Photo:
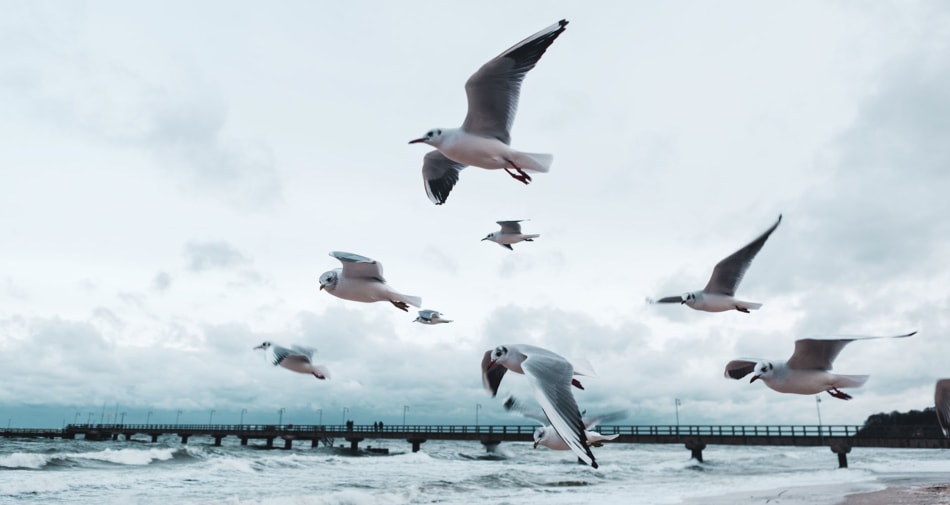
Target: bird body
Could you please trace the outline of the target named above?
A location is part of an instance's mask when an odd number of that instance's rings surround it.
[[[738,359],[730,361],[725,367],[724,376],[738,380],[752,373],[751,383],[761,379],[768,387],[778,392],[807,395],[816,394],[824,391],[837,398],[847,400],[853,398],[839,389],[861,387],[868,379],[869,375],[847,375],[832,373],[832,362],[847,344],[856,340],[863,340],[883,338],[903,338],[913,336],[917,331],[892,337],[877,337],[873,336],[819,339],[808,338],[796,340],[794,353],[787,361],[756,359]]]
[[[425,309],[418,311],[418,317],[412,322],[418,322],[427,325],[443,324],[452,322],[452,320],[445,319],[441,313],[434,310]]]
[[[252,349],[257,350],[265,350],[268,362],[275,366],[280,366],[289,370],[300,373],[313,375],[318,379],[323,380],[330,377],[329,371],[325,366],[314,364],[312,360],[316,351],[311,348],[294,345],[288,348],[277,345],[269,341],[266,341]]]
[[[547,417],[541,409],[533,409],[524,405],[513,397],[509,395],[502,404],[506,410],[517,412],[526,417],[533,419],[541,424],[533,433],[534,447],[542,446],[554,450],[571,450],[570,446],[557,433],[549,423]],[[622,418],[626,416],[626,412],[615,412],[608,414],[590,417],[585,415],[582,419],[584,423],[586,440],[588,445],[594,447],[600,447],[604,441],[609,441],[618,438],[619,434],[606,436],[592,429],[599,423]]]
[[[421,307],[421,297],[406,295],[393,290],[386,282],[382,274],[382,265],[378,262],[369,258],[350,253],[334,251],[329,254],[340,260],[343,266],[323,273],[319,280],[321,289],[341,299],[369,303],[381,301],[388,301],[401,310],[408,311],[408,305]]]
[[[943,433],[946,437],[950,438],[950,379],[941,379],[937,381],[935,388],[935,409],[939,424]]]

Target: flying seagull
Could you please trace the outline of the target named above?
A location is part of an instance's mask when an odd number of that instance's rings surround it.
[[[505,400],[503,405],[506,410],[519,413],[525,417],[538,421],[542,426],[537,428],[533,433],[534,445],[535,450],[539,445],[554,450],[569,450],[570,448],[548,422],[547,417],[541,409],[537,408],[532,409],[516,399],[512,396],[508,396]],[[617,412],[594,417],[582,416],[588,445],[595,447],[601,447],[604,441],[609,441],[618,438],[619,434],[605,436],[598,432],[592,431],[600,422],[608,422],[625,417],[626,412]]]
[[[724,377],[738,380],[749,374],[753,374],[750,383],[760,379],[770,388],[778,392],[811,395],[825,391],[835,398],[850,400],[851,396],[839,390],[839,388],[860,387],[867,381],[869,375],[843,375],[831,373],[833,361],[844,347],[852,341],[882,338],[903,338],[915,335],[916,331],[910,333],[891,337],[881,337],[873,336],[821,339],[808,338],[796,340],[794,353],[787,361],[781,362],[759,359],[735,359],[725,365]]]
[[[445,319],[441,313],[434,310],[425,309],[418,311],[418,317],[412,322],[418,322],[427,325],[433,325],[443,323],[450,323],[452,320]]]
[[[946,437],[950,437],[950,379],[941,379],[937,381],[935,389],[935,408],[938,421],[943,432]]]
[[[521,152],[510,148],[510,131],[518,105],[521,85],[526,73],[534,67],[546,50],[565,29],[568,21],[562,20],[518,43],[485,64],[467,80],[465,87],[468,103],[468,112],[460,128],[433,128],[422,137],[408,143],[424,143],[436,148],[425,155],[422,172],[426,192],[430,200],[437,205],[443,204],[458,180],[460,170],[469,165],[490,169],[504,169],[516,180],[528,185],[532,178],[524,171],[548,172],[553,159],[552,155]]]
[[[647,299],[651,303],[676,303],[685,304],[693,309],[711,312],[719,312],[731,310],[736,310],[746,313],[761,307],[761,303],[742,301],[735,298],[735,293],[746,271],[754,258],[766,241],[782,220],[782,214],[777,221],[767,230],[757,238],[731,255],[720,261],[714,268],[710,279],[705,287],[701,290],[678,296],[668,296],[655,301]]]
[[[574,382],[574,366],[563,357],[545,349],[529,345],[519,344],[517,345],[503,345],[485,352],[481,363],[483,384],[495,396],[501,380],[507,370],[526,375],[532,384],[536,397],[545,415],[559,436],[579,458],[594,468],[599,467],[587,441],[583,419],[572,394],[571,387]]]
[[[387,285],[382,273],[382,266],[379,262],[363,256],[345,252],[333,251],[328,254],[341,261],[342,267],[325,272],[319,277],[320,290],[325,290],[329,293],[342,299],[369,303],[381,301],[388,301],[401,310],[408,311],[409,304],[416,307],[421,307],[421,297],[406,295],[397,292]]]
[[[312,363],[313,354],[317,351],[313,350],[315,349],[294,345],[290,348],[286,348],[275,344],[269,341],[265,341],[252,349],[257,350],[265,350],[267,359],[271,363],[275,366],[280,366],[292,371],[305,374],[310,374],[321,380],[328,379],[330,376],[329,370],[323,365],[316,365]]]
[[[490,240],[510,250],[514,250],[511,245],[523,241],[531,241],[541,235],[535,234],[522,234],[520,223],[524,220],[513,220],[509,221],[496,221],[502,228],[498,231],[492,232],[481,240]]]

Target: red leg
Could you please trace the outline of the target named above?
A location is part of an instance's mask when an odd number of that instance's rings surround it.
[[[515,179],[527,185],[532,179],[532,178],[519,167],[510,159],[506,159],[505,161],[510,164],[513,169],[517,171],[517,175],[511,171],[512,170],[506,167],[505,169],[508,174]]]
[[[839,390],[837,388],[833,388],[826,391],[832,396],[839,399],[848,400],[852,399],[852,396]]]
[[[576,379],[572,378],[572,385],[577,388],[583,390],[584,390],[584,388],[582,384]]]

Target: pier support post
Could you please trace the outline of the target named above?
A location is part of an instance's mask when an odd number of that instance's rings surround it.
[[[357,452],[358,450],[358,443],[364,439],[362,438],[346,438],[347,441],[350,442],[350,448],[352,452]]]
[[[290,450],[292,447],[292,439],[290,438],[286,438],[284,441],[284,449],[286,450]]]
[[[241,437],[240,441],[240,445],[245,446],[249,445],[248,444],[248,437]]]
[[[848,468],[847,458],[847,454],[850,452],[851,448],[846,442],[832,442],[830,445],[831,451],[837,454],[838,460],[839,468]]]
[[[319,444],[319,440],[318,438],[314,438],[312,439],[311,440],[311,448],[317,448]]]
[[[221,443],[223,436],[217,435],[215,436],[214,437],[214,446],[218,447],[221,446]]]
[[[418,452],[422,443],[426,442],[426,439],[412,438],[414,439],[407,439],[407,443],[408,442],[411,444],[413,453]]]
[[[183,445],[187,444],[188,440],[190,435],[184,434],[179,436],[181,436],[181,442]]]
[[[485,448],[488,453],[494,453],[499,445],[501,441],[493,440],[481,440],[481,443]]]
[[[685,447],[691,451],[691,457],[701,463],[703,462],[702,450],[705,449],[706,445],[705,443],[699,440],[694,439],[690,439],[685,442]]]
[[[273,443],[274,437],[267,437],[266,440],[266,448],[271,449],[269,448],[273,448]]]
[[[159,434],[151,434],[151,442],[153,443],[157,443]]]

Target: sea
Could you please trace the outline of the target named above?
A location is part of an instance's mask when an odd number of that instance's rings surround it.
[[[265,504],[269,505],[460,504],[710,504],[714,503],[835,504],[849,493],[876,491],[894,483],[950,482],[950,450],[854,448],[848,456],[849,468],[838,468],[837,456],[827,447],[724,446],[707,445],[702,463],[690,458],[690,451],[680,444],[632,444],[608,443],[594,450],[601,468],[580,465],[570,452],[531,448],[531,443],[502,443],[491,453],[479,442],[428,441],[414,454],[406,441],[364,439],[357,454],[339,445],[311,448],[308,441],[289,449],[265,448],[262,441],[242,447],[236,437],[228,437],[216,448],[213,439],[195,436],[184,446],[178,437],[166,436],[153,443],[147,439],[105,441],[26,439],[0,439],[0,504],[153,505]]]

